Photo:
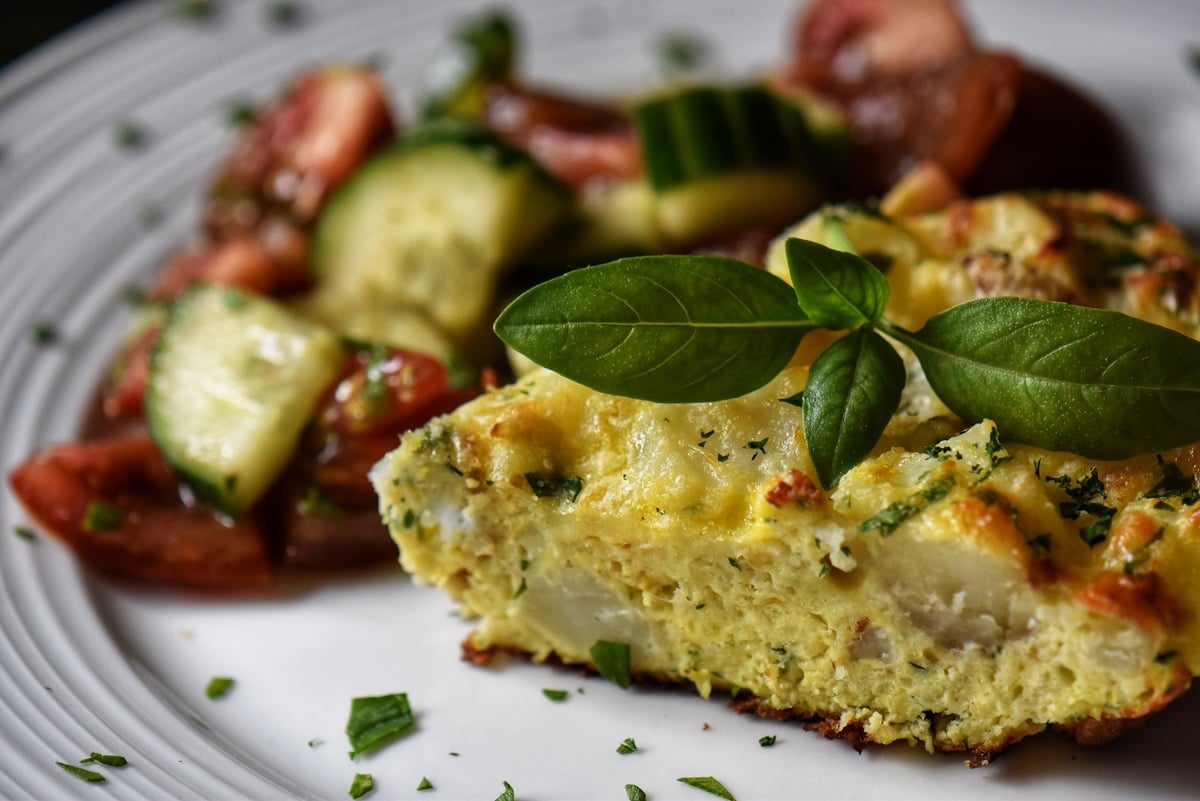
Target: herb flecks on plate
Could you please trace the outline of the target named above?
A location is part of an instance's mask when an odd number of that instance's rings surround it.
[[[803,336],[818,328],[848,332],[823,350],[811,367],[801,406],[807,444],[821,482],[829,488],[871,451],[897,408],[907,377],[903,361],[885,335],[911,349],[940,400],[967,422],[994,421],[1005,440],[1102,459],[1120,459],[1200,442],[1200,342],[1172,330],[1114,311],[1018,297],[990,297],[969,301],[932,316],[919,331],[908,331],[883,317],[890,290],[879,269],[860,255],[793,238],[785,246],[793,285],[765,271],[734,260],[709,256],[634,257],[571,272],[528,290],[501,313],[494,326],[501,339],[534,361],[598,391],[663,403],[697,403],[735,398],[764,386],[786,368]]]
[[[415,720],[407,695],[402,692],[379,696],[353,698],[346,730],[352,749],[350,755],[352,759],[367,751],[386,744],[413,727]]]

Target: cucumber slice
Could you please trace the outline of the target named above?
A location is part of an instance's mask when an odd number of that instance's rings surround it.
[[[743,87],[691,87],[643,103],[634,110],[634,121],[642,151],[647,179],[656,196],[656,222],[664,238],[676,244],[685,244],[731,232],[751,224],[786,224],[815,207],[826,195],[829,166],[821,162],[826,153],[814,137],[801,107],[757,86]]]
[[[307,425],[321,396],[336,378],[345,356],[338,336],[324,326],[293,315],[274,301],[233,288],[202,284],[188,290],[176,300],[152,354],[145,406],[151,436],[170,464],[190,484],[198,496],[234,518],[255,503],[273,483],[292,456],[303,428]]]
[[[393,304],[399,313],[423,314],[457,343],[466,343],[486,324],[499,276],[558,224],[571,206],[571,194],[525,154],[474,123],[447,119],[418,130],[410,138],[368,162],[333,196],[318,218],[310,253],[322,309],[342,308],[348,316],[366,299]]]

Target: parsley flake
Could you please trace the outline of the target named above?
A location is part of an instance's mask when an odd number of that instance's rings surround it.
[[[713,777],[708,776],[706,777],[683,777],[678,779],[679,782],[701,789],[711,794],[715,795],[728,801],[736,801],[733,795],[726,789],[722,783]]]
[[[742,448],[755,451],[751,457],[752,462],[760,455],[766,455],[766,451],[765,448],[770,437],[765,437],[760,440],[755,440],[747,442]]]
[[[424,777],[423,776],[416,788],[417,791],[422,791],[431,790],[435,789],[433,785],[428,778]]]
[[[147,136],[145,130],[138,124],[132,121],[125,120],[118,122],[113,134],[115,146],[125,150],[138,150],[146,143]]]
[[[106,531],[112,531],[118,529],[122,522],[122,513],[119,507],[103,502],[92,502],[87,507],[83,523],[84,530],[89,532]]]
[[[46,322],[38,322],[33,327],[31,331],[33,342],[37,345],[49,345],[58,342],[59,338],[58,330],[53,324]]]
[[[210,679],[205,690],[205,694],[207,698],[214,700],[224,697],[230,692],[234,685],[235,681],[232,677],[224,677],[218,676]]]
[[[629,644],[598,640],[591,647],[589,652],[597,670],[601,676],[611,681],[624,689],[630,688],[631,682],[631,657]]]
[[[539,498],[558,498],[572,502],[576,501],[582,489],[583,479],[578,476],[565,477],[539,472],[530,472],[523,475],[535,496]]]
[[[113,767],[124,767],[128,764],[128,760],[124,757],[120,755],[114,755],[102,754],[98,752],[91,752],[89,756],[80,760],[80,764],[98,763]]]
[[[68,773],[83,781],[92,783],[103,782],[107,780],[102,774],[68,763],[57,761],[54,763]]]
[[[366,751],[382,745],[411,728],[415,721],[406,693],[396,693],[387,695],[356,698],[352,700],[350,713],[346,728],[346,733],[352,747],[350,754],[352,760]]]
[[[372,774],[366,773],[356,773],[354,777],[348,793],[351,798],[357,799],[373,791],[374,789],[374,782]]]
[[[504,789],[498,797],[494,801],[516,801],[515,792],[513,788],[507,781],[503,781],[503,785]]]
[[[559,702],[566,700],[569,695],[568,690],[545,688],[542,690],[542,694],[548,699],[552,701]]]
[[[758,739],[760,747],[770,747],[775,745],[777,741],[777,735],[764,735]]]
[[[628,801],[647,801],[647,795],[639,786],[632,784],[626,784],[625,787],[626,794]]]
[[[617,746],[616,751],[619,754],[624,755],[637,752],[638,748],[633,738],[626,738]]]
[[[181,17],[190,21],[201,22],[210,20],[216,15],[217,11],[216,3],[212,0],[182,0],[176,7],[176,13]]]
[[[228,126],[235,129],[241,129],[247,127],[254,122],[257,116],[257,109],[254,104],[244,101],[234,101],[227,106],[225,110],[225,120]]]
[[[33,529],[25,526],[20,526],[18,525],[13,528],[14,535],[21,539],[30,540],[36,540],[36,534]]]

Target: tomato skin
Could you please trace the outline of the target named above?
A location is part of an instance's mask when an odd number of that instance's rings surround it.
[[[577,190],[594,181],[617,181],[635,179],[641,172],[640,150],[629,118],[615,109],[547,92],[506,84],[497,84],[488,88],[484,120],[489,128],[526,151],[550,173]]]
[[[377,496],[368,479],[368,470],[394,448],[400,434],[425,424],[430,418],[451,411],[479,393],[474,389],[455,389],[445,366],[437,359],[417,352],[386,348],[371,348],[358,351],[348,359],[338,383],[320,409],[273,507],[281,529],[279,536],[284,563],[297,566],[326,567],[369,563],[395,558],[397,551],[379,517]]]
[[[258,525],[254,520],[224,521],[202,506],[187,506],[181,501],[178,481],[150,438],[143,433],[109,439],[53,445],[37,453],[9,472],[9,483],[21,503],[42,526],[69,545],[88,566],[107,574],[155,582],[199,586],[246,586],[266,583],[271,577],[270,559]],[[115,507],[120,513],[119,525],[109,530],[90,530],[86,522],[93,503]]]

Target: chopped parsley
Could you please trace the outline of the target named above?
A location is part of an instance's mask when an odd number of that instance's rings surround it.
[[[101,531],[112,531],[117,529],[121,526],[123,514],[120,508],[111,504],[100,502],[93,502],[88,505],[83,522],[84,531],[94,532]]]
[[[1164,665],[1168,664],[1176,658],[1178,657],[1179,653],[1177,650],[1169,650],[1167,651],[1161,652],[1155,656],[1155,661],[1157,664]]]
[[[733,567],[739,571],[743,570],[739,562],[736,558],[732,557],[728,557],[728,563]]]
[[[764,735],[758,739],[760,747],[770,747],[775,745],[777,741],[776,735]]]
[[[664,72],[669,75],[676,75],[692,72],[698,69],[710,58],[711,48],[705,40],[688,34],[674,33],[665,36],[660,40],[658,50],[659,59]]]
[[[80,760],[80,764],[98,763],[113,767],[127,767],[128,761],[124,756],[103,754],[96,752],[91,752],[87,758]]]
[[[616,747],[616,753],[624,755],[637,752],[638,748],[633,738],[626,738]]]
[[[357,799],[373,791],[374,789],[374,782],[372,774],[366,773],[356,773],[354,777],[348,793],[351,798]]]
[[[176,13],[181,17],[190,21],[206,21],[211,19],[217,14],[217,7],[214,0],[182,0],[176,7]]]
[[[559,689],[543,688],[542,693],[546,698],[552,701],[559,702],[566,700],[570,693],[566,690]]]
[[[113,135],[115,144],[121,149],[130,150],[140,149],[146,142],[146,133],[140,125],[130,120],[124,120],[117,123]]]
[[[325,494],[319,486],[314,484],[309,486],[305,495],[299,502],[298,507],[301,512],[307,515],[333,519],[344,517],[344,511],[331,499]]]
[[[515,600],[525,593],[528,589],[526,579],[522,577],[520,584],[514,593],[511,599]]]
[[[626,784],[625,787],[626,794],[628,801],[647,801],[647,795],[639,786],[632,784]]]
[[[59,339],[59,334],[57,329],[53,324],[46,322],[37,322],[31,330],[31,335],[33,342],[37,345],[47,345],[56,343]]]
[[[590,648],[589,653],[600,675],[624,689],[630,688],[631,683],[631,657],[629,644],[598,640]]]
[[[228,694],[235,684],[235,680],[230,677],[217,676],[210,679],[205,689],[205,694],[207,698],[214,700],[221,698]]]
[[[346,730],[352,749],[349,756],[353,759],[366,751],[382,745],[413,727],[415,719],[405,693],[396,693],[380,696],[353,698]]]
[[[106,781],[106,779],[102,774],[68,763],[57,761],[54,763],[68,773],[83,781],[93,783]]]
[[[769,440],[769,437],[765,437],[760,440],[753,440],[746,443],[742,448],[755,451],[752,455],[751,460],[756,459],[758,455],[766,455],[766,446]]]
[[[953,477],[947,476],[932,483],[905,499],[891,504],[874,516],[859,524],[859,531],[878,530],[883,537],[891,536],[902,523],[924,510],[930,504],[946,496],[955,484]]]
[[[530,472],[523,475],[535,496],[541,498],[558,498],[572,502],[576,501],[582,489],[583,481],[579,476],[564,477],[540,472]]]
[[[36,539],[36,534],[31,528],[18,525],[13,528],[14,535],[21,539],[30,540]]]
[[[507,781],[502,781],[504,789],[498,797],[494,801],[516,801],[516,797],[514,789]]]
[[[435,789],[433,785],[428,778],[424,777],[423,776],[416,788],[417,791],[422,791],[431,790]]]
[[[257,116],[257,109],[254,104],[244,101],[236,101],[231,103],[226,107],[225,114],[225,121],[231,128],[240,129],[247,127],[254,122]]]
[[[271,4],[267,9],[267,21],[278,28],[289,28],[298,25],[303,19],[303,9],[298,3],[282,0]]]
[[[736,801],[733,795],[726,789],[722,783],[713,777],[708,776],[706,777],[683,777],[678,779],[679,782],[701,789],[711,794],[715,795],[728,801]]]
[[[1161,499],[1176,498],[1180,500],[1183,505],[1193,505],[1200,501],[1200,491],[1197,487],[1195,477],[1190,475],[1185,475],[1175,463],[1163,462],[1160,455],[1159,460],[1163,475],[1157,484],[1145,494],[1145,498],[1157,498]]]

